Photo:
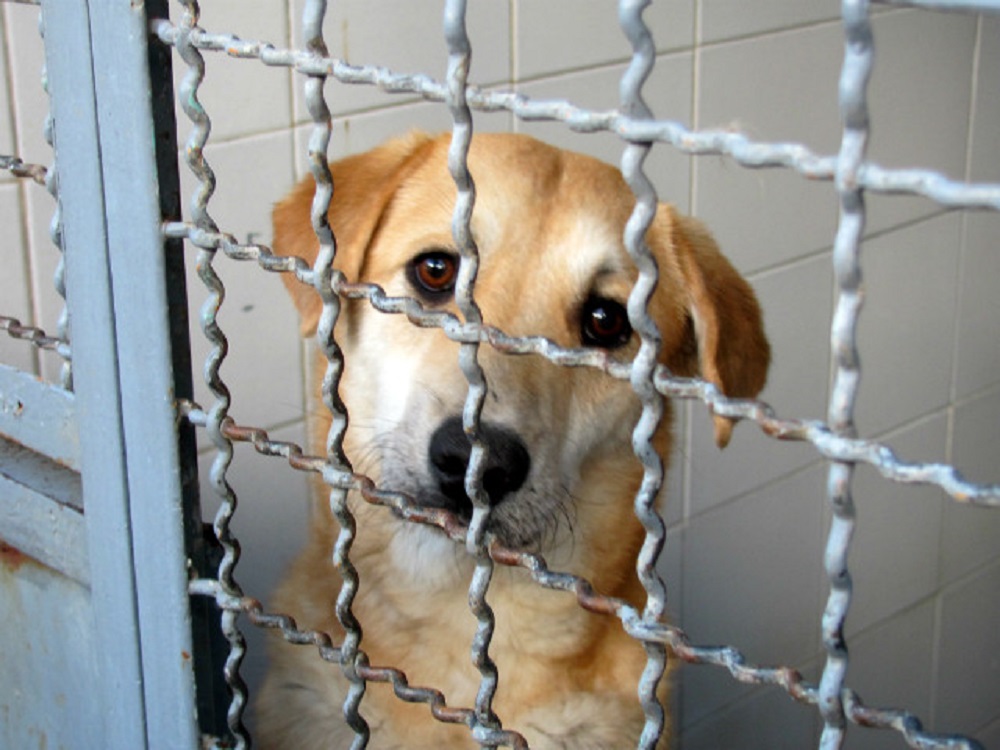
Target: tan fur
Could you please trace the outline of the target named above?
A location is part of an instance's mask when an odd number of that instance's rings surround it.
[[[580,347],[579,308],[591,293],[624,302],[637,275],[620,239],[635,200],[616,169],[589,158],[559,150],[520,135],[477,135],[468,158],[478,194],[471,226],[482,258],[475,291],[486,322],[512,335],[542,335],[564,347]],[[514,431],[532,456],[528,484],[509,501],[518,512],[551,514],[545,533],[532,543],[553,568],[584,576],[602,593],[640,603],[644,597],[633,568],[644,535],[631,507],[643,473],[631,450],[630,435],[640,409],[630,387],[588,367],[562,368],[535,356],[508,356],[483,345],[479,357],[491,390],[482,419]],[[505,726],[521,731],[534,749],[634,747],[644,723],[635,688],[646,656],[615,618],[586,613],[571,595],[541,589],[522,571],[497,565],[488,597],[498,620],[490,651],[501,672],[495,707]],[[473,706],[480,678],[468,656],[475,623],[466,603],[471,564],[463,549],[436,530],[400,521],[390,511],[350,498],[359,531],[350,555],[362,582],[352,610],[364,627],[362,647],[373,665],[402,668],[412,685],[438,687],[452,706]],[[344,447],[356,470],[393,490],[392,481],[421,481],[430,437],[442,420],[461,414],[468,386],[457,365],[458,346],[436,329],[417,329],[402,316],[378,313],[366,302],[347,302],[336,331],[346,362],[340,391],[351,416]],[[661,282],[649,305],[663,337],[662,361],[676,374],[703,376],[734,396],[754,396],[764,385],[769,356],[756,299],[701,225],[662,204],[646,240],[660,265]],[[351,281],[375,282],[392,295],[413,295],[404,270],[408,261],[430,248],[455,248],[450,229],[455,189],[446,167],[447,138],[414,134],[332,165],[335,185],[331,222],[339,242],[336,266]],[[263,748],[343,748],[352,736],[341,717],[346,684],[337,666],[322,662],[313,649],[273,639],[273,666],[259,697],[260,740]],[[310,541],[275,597],[274,607],[295,616],[300,626],[341,636],[333,608],[341,581],[330,560],[337,528],[323,487],[317,487]],[[403,703],[387,685],[370,684],[362,705],[376,748],[466,748],[474,746],[466,728],[434,722],[426,705]],[[314,183],[307,178],[274,211],[274,250],[314,261],[318,247],[308,219]],[[322,305],[313,289],[285,276],[307,333],[314,332]],[[331,420],[316,394],[312,449],[322,452]],[[670,407],[654,439],[662,456],[670,455]],[[732,425],[722,418],[716,420],[717,442],[726,444]],[[638,348],[636,336],[614,355],[628,360]],[[314,380],[318,385],[326,361],[316,356]]]

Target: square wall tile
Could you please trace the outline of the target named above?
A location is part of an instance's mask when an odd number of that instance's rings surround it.
[[[613,110],[619,106],[619,83],[626,66],[617,66],[541,80],[520,86],[518,92],[536,100],[562,100],[593,111]],[[645,98],[657,119],[678,121],[686,126],[691,120],[691,94],[692,56],[686,53],[658,57],[653,73],[644,88]],[[625,142],[613,134],[605,132],[590,134],[575,133],[562,123],[532,121],[517,121],[517,130],[564,148],[585,153],[617,166],[620,164]],[[657,144],[645,162],[644,169],[656,187],[661,201],[672,203],[684,212],[688,212],[690,189],[690,158],[676,151],[670,145]]]
[[[939,542],[942,526],[943,505],[946,501],[940,489],[927,485],[904,485],[884,479],[873,468],[862,465],[857,469],[853,495],[857,511],[857,522],[849,560],[854,582],[854,593],[847,624],[849,633],[856,633],[908,607],[933,593],[937,589],[939,572]],[[947,421],[943,413],[889,436],[883,440],[901,460],[908,462],[941,462],[946,456]]]
[[[842,41],[838,25],[828,25],[712,46],[699,51],[696,125],[701,131],[714,129],[741,132],[754,142],[788,142],[802,144],[818,154],[836,154],[840,136],[837,91]],[[713,228],[719,241],[742,272],[757,271],[832,246],[837,216],[837,200],[832,184],[809,181],[788,169],[746,169],[727,156],[700,156],[695,163],[694,211]]]
[[[671,622],[681,622],[683,601],[682,591],[683,581],[683,534],[679,528],[672,528],[667,531],[665,546],[657,565],[657,571],[663,579],[667,588],[667,617]]]
[[[205,64],[205,77],[198,91],[198,97],[212,121],[212,138],[219,141],[290,126],[292,122],[291,97],[292,74],[289,68],[267,66],[258,60],[229,57],[224,51],[201,51]],[[291,41],[286,3],[247,3],[242,0],[215,0],[200,5],[199,26],[211,33],[229,33],[248,41],[268,42],[279,48],[287,47]],[[175,93],[178,99],[177,115],[180,138],[185,138],[190,126],[180,106],[180,86],[189,69],[176,51],[172,58]],[[180,13],[172,8],[175,22]]]
[[[696,644],[731,644],[740,650],[750,663],[796,665],[813,656],[818,649],[822,550],[821,533],[824,504],[822,471],[812,468],[795,474],[725,506],[691,520],[683,535],[683,627]],[[711,675],[716,669],[699,668],[685,670],[685,723],[696,721],[736,698],[745,690],[731,680],[723,682]]]
[[[935,615],[933,603],[927,603],[901,613],[874,629],[849,641],[850,661],[847,677],[848,686],[857,691],[866,706],[885,708],[904,708],[918,716],[927,727],[931,719],[931,707]],[[856,727],[852,725],[848,730],[845,748],[852,750],[902,750],[908,746],[899,732]]]
[[[760,398],[774,408],[779,417],[822,419],[825,415],[829,375],[829,335],[832,281],[829,257],[820,256],[755,278],[752,283],[764,312],[764,327],[772,347],[772,362],[767,385]],[[810,444],[778,441],[763,434],[755,424],[749,422],[738,425],[729,446],[721,452],[715,445],[712,422],[705,407],[699,402],[692,405],[691,481],[691,513],[695,514],[747,492],[818,459],[818,454]]]
[[[235,570],[235,578],[247,595],[259,599],[268,611],[270,596],[305,543],[309,516],[309,481],[305,473],[292,469],[283,458],[262,456],[247,443],[236,443],[233,463],[227,472],[227,480],[236,494],[239,504],[230,526],[241,545],[241,558]],[[265,632],[242,617],[240,625],[247,640],[247,654],[240,674],[247,682],[251,696],[255,695],[266,673]],[[203,518],[211,522],[221,503],[208,480],[215,453],[207,452],[199,457]],[[303,423],[298,423],[269,432],[270,439],[293,442],[304,447],[306,437]],[[251,707],[248,722],[252,732],[254,719]],[[204,433],[198,433],[199,440],[205,439]]]
[[[33,325],[34,316],[31,307],[30,282],[27,264],[27,247],[22,230],[22,208],[19,185],[0,184],[0,226],[5,228],[3,263],[5,270],[0,276],[0,315],[17,318],[23,325]],[[36,372],[35,349],[29,342],[10,338],[6,332],[0,331],[0,363],[18,368],[27,372]]]
[[[65,301],[57,292],[54,279],[57,268],[62,256],[60,250],[52,241],[50,229],[56,205],[55,201],[45,188],[34,183],[29,183],[24,194],[24,204],[28,233],[28,245],[31,256],[30,266],[33,304],[35,315],[35,324],[51,335],[57,335],[59,319],[65,307]],[[41,352],[41,376],[49,382],[59,382],[63,361],[57,354],[50,352]]]
[[[632,49],[619,24],[616,5],[605,0],[517,0],[515,38],[517,53],[517,80],[530,80],[541,76],[593,67],[631,58]],[[694,13],[694,0],[665,0],[648,7],[643,14],[643,19],[651,31],[657,51],[675,50],[693,45]]]
[[[6,63],[9,67],[8,74],[10,116],[13,120],[15,153],[25,162],[47,164],[52,161],[52,152],[43,135],[43,128],[49,109],[48,98],[42,86],[42,80],[45,63],[44,48],[39,33],[39,10],[38,6],[5,4],[2,9],[4,20]]]
[[[1000,555],[1000,511],[994,508],[977,507],[955,502],[949,499],[945,507],[942,541],[942,583],[947,584]],[[994,483],[1000,482],[998,446],[1000,446],[1000,393],[995,391],[962,404],[955,409],[951,463],[968,479],[975,482]]]
[[[876,57],[868,94],[872,127],[868,159],[882,167],[932,169],[958,181],[964,179],[977,19],[973,15],[915,12],[881,14],[872,19]],[[936,205],[923,198],[870,195],[867,228],[872,232],[936,211]]]
[[[862,372],[855,419],[862,435],[874,435],[945,406],[950,396],[958,259],[961,235],[961,221],[957,214],[947,214],[912,225],[868,241],[863,246],[861,261],[865,298],[858,329],[858,343]]]
[[[252,261],[235,261],[218,252],[213,266],[227,288],[218,323],[229,340],[229,352],[221,367],[221,376],[232,391],[232,415],[239,423],[265,427],[284,423],[302,415],[301,356],[297,315],[278,273],[267,272]],[[217,189],[207,208],[222,231],[231,233],[241,241],[270,242],[270,208],[292,184],[291,132],[278,133],[206,148],[206,158],[216,174]],[[197,249],[187,245],[188,292],[192,329],[192,354],[195,365],[196,399],[205,406],[212,402],[200,371],[211,347],[200,328],[200,309],[207,296],[206,287],[196,275]],[[194,180],[182,166],[182,187],[186,202],[192,194]]]
[[[1000,327],[1000,257],[997,252],[997,238],[1000,234],[1000,217],[993,213],[968,213],[964,218],[965,230],[959,285],[955,388],[957,398],[962,398],[995,385],[1000,381],[1000,338],[996,335]]]
[[[969,733],[997,720],[1000,715],[1000,631],[996,624],[1000,621],[1000,564],[994,564],[943,597],[939,646],[939,679],[935,695],[935,721],[938,731],[951,731]]]
[[[975,181],[1000,182],[1000,18],[984,16],[980,19],[980,45],[974,105],[970,168],[969,178]]]
[[[323,29],[330,56],[354,65],[375,65],[402,74],[424,74],[443,83],[447,70],[447,46],[443,32],[443,2],[413,2],[409,0],[346,0],[331,5],[325,17]],[[469,3],[467,19],[467,31],[472,44],[473,54],[469,81],[477,85],[488,85],[508,81],[511,76],[510,32],[511,22],[509,4],[505,2]],[[377,87],[363,84],[342,84],[330,79],[325,88],[328,103],[335,116],[420,99],[416,94],[387,94]],[[309,117],[303,101],[303,76],[297,76],[294,83],[296,122],[306,122]],[[303,0],[294,0],[292,37],[297,48],[303,47],[301,23]]]
[[[7,38],[7,28],[4,9],[0,7],[0,154],[14,155],[18,153],[15,135],[12,101],[9,83],[10,77],[7,65],[7,57],[11,52]],[[0,183],[13,182],[14,178],[5,170],[0,172]]]
[[[713,42],[736,37],[755,35],[822,21],[831,21],[840,19],[839,6],[826,0],[799,0],[793,3],[786,0],[759,0],[753,3],[747,3],[740,0],[699,0],[701,43]]]
[[[679,747],[685,750],[773,750],[777,748],[807,748],[817,746],[819,718],[815,708],[795,702],[781,688],[767,687],[745,688],[749,696],[735,705],[712,715],[690,728],[682,727]],[[714,669],[710,667],[684,667],[688,669]]]

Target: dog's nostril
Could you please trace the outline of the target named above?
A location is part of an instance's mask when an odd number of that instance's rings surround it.
[[[471,447],[462,427],[462,420],[458,417],[452,417],[441,424],[432,437],[429,448],[430,469],[449,510],[467,516],[471,513],[471,504],[464,489],[464,480],[471,452]],[[530,470],[530,457],[525,446],[518,436],[511,431],[487,424],[480,424],[480,437],[487,450],[482,485],[490,504],[495,506],[523,485]]]

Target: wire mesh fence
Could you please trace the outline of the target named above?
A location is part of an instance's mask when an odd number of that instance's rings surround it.
[[[317,649],[317,657],[338,665],[351,685],[343,711],[360,747],[369,741],[363,698],[367,683],[388,683],[401,701],[426,703],[431,720],[467,725],[472,740],[484,747],[527,747],[516,727],[506,728],[492,708],[499,676],[489,650],[495,619],[488,600],[495,565],[522,569],[542,588],[570,592],[585,611],[620,620],[623,630],[646,647],[647,667],[636,688],[646,721],[639,746],[654,747],[664,731],[665,713],[656,690],[671,659],[721,668],[739,682],[777,686],[798,701],[815,706],[822,719],[821,748],[841,747],[849,724],[894,730],[912,747],[976,748],[975,739],[929,733],[911,711],[866,706],[848,684],[845,624],[853,593],[848,558],[857,521],[852,492],[853,468],[864,463],[892,482],[936,485],[955,502],[991,507],[1000,506],[1000,486],[967,482],[951,464],[906,461],[881,442],[858,436],[854,415],[860,378],[857,332],[863,294],[861,268],[866,192],[922,196],[949,208],[1000,210],[1000,185],[967,183],[930,170],[884,168],[865,159],[870,127],[866,87],[874,66],[870,3],[847,0],[841,5],[845,49],[838,96],[844,129],[838,154],[819,154],[798,143],[759,142],[732,130],[693,130],[678,122],[655,119],[642,90],[655,62],[655,43],[642,15],[649,0],[621,0],[618,19],[633,54],[621,81],[620,107],[596,112],[559,100],[533,99],[514,91],[481,89],[468,84],[473,46],[466,29],[466,1],[444,2],[443,33],[449,60],[443,81],[424,73],[350,64],[329,56],[323,33],[326,1],[305,2],[301,48],[287,49],[201,28],[198,2],[175,3],[175,19],[149,12],[150,38],[174,50],[184,70],[176,97],[189,129],[182,156],[195,180],[183,221],[173,216],[161,225],[164,240],[183,240],[197,252],[196,265],[206,298],[199,323],[211,350],[204,369],[211,403],[178,398],[177,412],[212,444],[214,453],[209,482],[221,500],[212,528],[222,551],[217,571],[192,576],[188,588],[193,597],[213,600],[221,611],[220,627],[229,645],[223,673],[231,698],[227,713],[228,738],[215,737],[217,745],[244,747],[252,742],[242,717],[249,696],[239,672],[247,647],[238,622],[243,615],[255,626],[278,630],[288,642]],[[635,566],[647,598],[642,608],[599,592],[585,579],[551,568],[540,555],[504,546],[486,530],[492,507],[482,496],[483,446],[475,442],[467,473],[473,510],[467,524],[447,510],[425,506],[354,471],[341,454],[347,415],[335,395],[343,356],[333,336],[342,300],[355,300],[385,314],[402,315],[419,327],[440,329],[462,351],[456,362],[468,382],[464,427],[475,436],[488,387],[478,360],[481,348],[542,358],[558,366],[590,368],[632,385],[643,409],[632,442],[645,474],[634,506],[647,536]],[[825,420],[809,420],[780,415],[762,401],[726,398],[715,384],[672,374],[656,361],[660,335],[642,300],[659,278],[644,240],[658,198],[642,161],[653,148],[672,148],[691,156],[719,155],[745,168],[787,169],[805,179],[833,182],[839,201],[839,222],[832,252],[837,294],[830,341],[835,373]],[[657,501],[664,479],[664,463],[650,442],[667,398],[693,402],[713,414],[752,424],[771,439],[805,443],[828,462],[827,501],[833,516],[824,555],[829,592],[821,625],[826,658],[820,679],[812,683],[794,668],[754,665],[734,646],[707,647],[666,619],[667,591],[657,567],[666,532]],[[624,363],[599,350],[568,349],[538,336],[513,336],[484,323],[475,300],[478,259],[470,224],[476,197],[467,159],[477,112],[505,111],[522,121],[552,121],[580,133],[610,132],[623,141],[622,172],[637,201],[624,242],[639,271],[629,318],[642,343],[634,360]],[[454,232],[463,267],[456,293],[459,316],[427,308],[416,299],[395,297],[373,284],[351,283],[332,269],[337,243],[326,217],[335,190],[329,167],[332,120],[325,84],[328,80],[375,87],[387,95],[414,95],[446,107],[453,122],[449,162],[458,197],[454,209]],[[469,645],[481,682],[474,706],[452,706],[436,686],[413,686],[398,665],[370,665],[352,603],[360,581],[349,556],[356,522],[346,501],[351,491],[413,523],[436,525],[476,562],[467,595],[477,634]],[[210,213],[216,178],[206,154],[213,122],[198,96],[212,53],[292,70],[301,78],[312,123],[307,156],[318,189],[310,213],[320,251],[315,264],[273,253],[267,245],[242,242],[219,226]],[[227,258],[259,266],[264,271],[291,275],[315,288],[324,305],[317,336],[328,362],[323,401],[335,411],[326,455],[311,455],[300,444],[272,439],[264,428],[238,424],[230,414],[232,400],[220,372],[229,348],[219,320],[227,288],[214,267],[220,252]],[[335,643],[329,634],[300,629],[289,615],[267,611],[257,599],[246,596],[235,578],[241,548],[231,528],[238,500],[227,476],[236,443],[249,443],[260,456],[283,460],[294,470],[318,475],[329,489],[331,510],[341,526],[333,560],[344,579],[335,610],[345,638]],[[68,327],[53,336],[11,317],[0,317],[6,335],[70,357]],[[0,166],[15,176],[45,183],[55,170],[4,156]],[[916,2],[882,3],[969,12],[999,12],[1000,4],[989,2]],[[63,384],[73,386],[67,365]]]

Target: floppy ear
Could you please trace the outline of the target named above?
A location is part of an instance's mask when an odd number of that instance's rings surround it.
[[[764,333],[760,308],[752,289],[722,254],[706,228],[696,219],[681,216],[668,206],[660,206],[670,224],[670,238],[683,288],[690,323],[688,335],[695,339],[697,370],[705,380],[716,385],[729,397],[740,398],[756,396],[764,386],[770,359],[770,347]],[[729,442],[734,421],[716,414],[714,418],[716,444],[723,448]],[[686,342],[673,362],[667,362],[677,373],[692,369],[691,342]]]
[[[434,139],[424,133],[412,133],[388,142],[375,149],[331,164],[334,184],[334,194],[329,213],[329,219],[338,246],[333,267],[343,272],[350,281],[358,282],[366,251],[378,229],[383,214],[400,184],[426,156]],[[273,230],[273,249],[276,254],[300,256],[311,265],[315,262],[319,247],[311,222],[311,208],[316,182],[309,176],[296,185],[275,207],[272,214]],[[309,335],[315,331],[322,309],[322,300],[312,287],[299,281],[293,274],[285,273],[281,275],[301,318],[303,335]]]

